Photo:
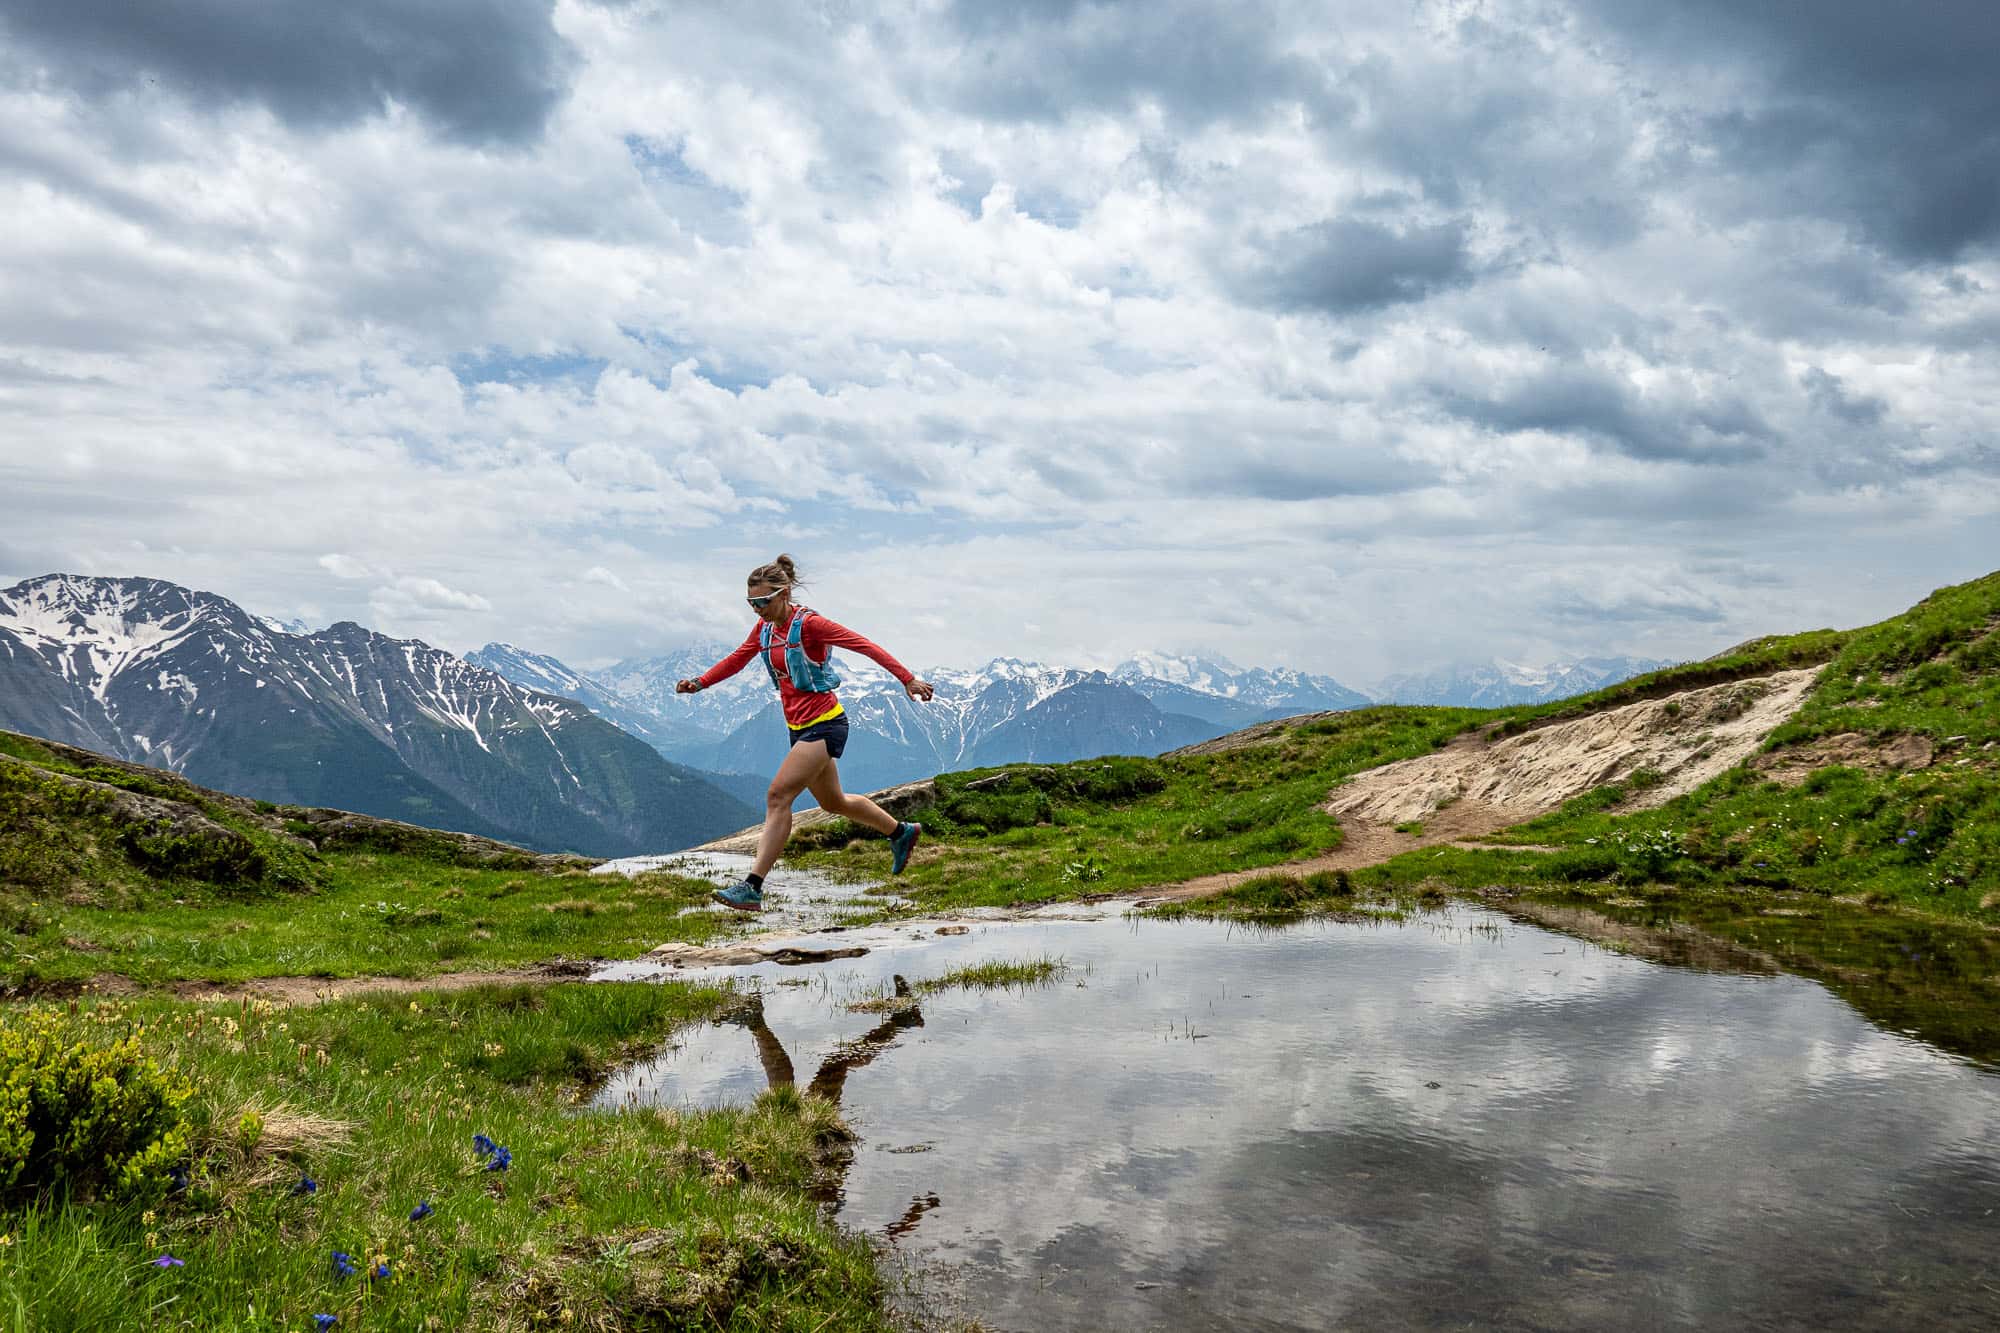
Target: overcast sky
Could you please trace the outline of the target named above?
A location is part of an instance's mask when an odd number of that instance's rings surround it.
[[[782,549],[799,558],[816,604],[916,664],[971,664],[999,654],[1107,666],[1133,650],[1209,650],[1354,681],[1459,658],[1616,652],[1699,657],[1755,633],[1867,621],[2000,564],[2000,17],[1991,0],[1468,3],[851,4],[157,0],[0,0],[0,584],[51,571],[164,577],[316,625],[344,618],[460,651],[500,638],[587,666],[744,631],[743,575]]]

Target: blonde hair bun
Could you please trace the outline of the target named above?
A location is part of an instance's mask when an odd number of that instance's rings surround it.
[[[747,583],[752,585],[761,584],[772,587],[791,587],[800,583],[795,563],[790,555],[780,553],[772,563],[759,566],[750,572]]]

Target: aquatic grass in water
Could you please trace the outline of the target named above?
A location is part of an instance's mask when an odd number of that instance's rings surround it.
[[[1048,985],[1070,973],[1068,961],[1058,956],[1046,955],[1028,960],[988,960],[954,969],[935,977],[909,983],[900,974],[852,993],[840,1006],[850,1013],[895,1013],[916,1007],[922,997],[955,989],[976,990],[992,989],[1021,990]]]
[[[933,994],[952,989],[1027,988],[1050,983],[1065,976],[1070,970],[1067,961],[1060,957],[1045,955],[1037,958],[1022,960],[995,960],[971,964],[913,984],[913,990],[925,994]]]

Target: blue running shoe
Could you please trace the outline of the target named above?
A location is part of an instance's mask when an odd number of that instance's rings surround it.
[[[892,874],[900,875],[904,870],[910,856],[922,833],[922,824],[904,821],[890,839],[892,854]]]
[[[714,901],[735,910],[747,912],[757,912],[763,910],[763,896],[760,890],[751,886],[747,881],[741,881],[726,888],[714,891],[711,896]]]

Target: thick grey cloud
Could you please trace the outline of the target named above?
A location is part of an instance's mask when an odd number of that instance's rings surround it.
[[[0,12],[0,30],[17,50],[58,81],[89,95],[153,84],[200,105],[259,102],[289,123],[307,128],[340,125],[380,113],[391,99],[411,106],[450,138],[471,142],[520,141],[534,137],[565,90],[574,54],[551,26],[552,0],[342,0],[338,4],[296,0],[243,3],[238,0],[11,0]]]
[[[1674,71],[1729,69],[1744,82],[1733,104],[1708,107],[1688,125],[1696,140],[1716,149],[1746,184],[1745,206],[1761,210],[1809,209],[1850,222],[1876,244],[1913,261],[1950,261],[2000,241],[2000,46],[2000,12],[1987,0],[1930,0],[1919,6],[1884,5],[1876,0],[1815,0],[1811,4],[1741,3],[1732,0],[1661,4],[1647,0],[1586,0],[1579,8],[1622,36],[1648,70],[1667,83]]]
[[[1807,369],[1801,376],[1801,383],[1814,406],[1852,425],[1873,426],[1880,423],[1888,406],[1881,398],[1871,395],[1850,393],[1840,377],[1815,366]]]
[[[1325,220],[1276,238],[1264,245],[1258,264],[1234,281],[1235,289],[1244,299],[1282,311],[1316,310],[1334,315],[1419,301],[1441,290],[1470,285],[1476,271],[1468,249],[1468,228],[1463,222],[1411,223],[1398,227],[1358,217]]]
[[[1730,464],[1761,455],[1775,434],[1748,403],[1734,396],[1665,395],[1653,400],[1614,374],[1582,365],[1555,366],[1484,390],[1448,383],[1433,384],[1430,394],[1438,406],[1455,417],[1500,432],[1538,431],[1589,438],[1636,458]]]
[[[1074,3],[1069,0],[1042,0],[1022,7],[969,1],[952,6],[950,20],[964,44],[939,78],[943,97],[969,111],[990,118],[1057,121],[1084,111],[1123,111],[1144,100],[1156,103],[1180,124],[1195,125],[1247,115],[1276,101],[1320,97],[1326,90],[1323,68],[1284,49],[1289,27],[1265,4],[1212,5],[1196,0],[1154,4]]]

